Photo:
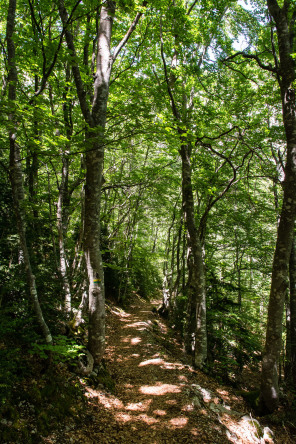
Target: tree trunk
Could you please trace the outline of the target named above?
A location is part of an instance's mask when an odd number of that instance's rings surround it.
[[[101,191],[103,160],[103,147],[98,147],[93,144],[91,149],[89,149],[86,155],[86,173],[85,196],[85,211],[84,222],[85,226],[84,233],[84,251],[89,284],[89,293],[88,297],[89,303],[89,313],[88,348],[94,359],[95,366],[99,363],[103,356],[105,349],[105,308],[104,285],[104,277],[102,260],[100,246],[100,213]],[[90,140],[93,136],[91,133],[86,140]]]
[[[190,155],[191,147],[187,145],[182,144],[180,151],[182,162],[182,200],[184,219],[187,230],[187,240],[188,252],[187,260],[188,270],[187,295],[188,299],[187,314],[185,333],[185,349],[187,353],[194,353],[194,365],[199,368],[203,367],[207,356],[207,342],[206,319],[206,296],[204,267],[202,253],[202,249],[195,221],[193,193],[192,189]]]
[[[7,43],[8,69],[8,99],[10,104],[9,125],[10,162],[10,177],[15,211],[18,231],[28,283],[29,284],[30,296],[37,320],[47,343],[52,343],[52,338],[48,327],[43,317],[43,314],[39,303],[35,281],[35,277],[33,274],[27,245],[24,208],[24,200],[23,177],[20,152],[19,146],[16,142],[17,134],[17,122],[15,113],[17,80],[18,80],[17,71],[15,61],[15,49],[14,40],[16,5],[16,0],[10,0],[8,9],[6,37]]]
[[[84,250],[89,283],[89,327],[88,348],[94,359],[94,365],[98,365],[103,356],[105,348],[105,306],[103,265],[100,248],[100,233],[101,225],[100,218],[101,192],[103,173],[104,151],[104,136],[111,71],[114,61],[127,42],[143,13],[137,13],[136,17],[125,36],[111,54],[111,42],[113,18],[115,14],[115,1],[108,0],[102,4],[100,12],[100,19],[97,36],[96,71],[94,79],[93,97],[91,107],[87,99],[87,92],[88,86],[83,82],[76,52],[73,35],[69,28],[68,15],[63,0],[59,0],[59,13],[65,29],[65,33],[68,49],[72,57],[72,70],[81,110],[87,126],[86,135],[86,152],[85,161],[86,169],[84,231]],[[86,64],[85,55],[83,64]]]
[[[59,270],[63,285],[64,295],[64,308],[67,315],[71,312],[71,293],[69,281],[68,276],[68,272],[67,257],[65,247],[65,234],[67,230],[67,218],[65,215],[64,206],[65,194],[67,186],[68,175],[69,161],[66,155],[62,154],[62,175],[60,184],[59,188],[59,192],[57,206],[57,225],[59,245]]]
[[[290,360],[289,371],[290,379],[293,384],[294,388],[296,388],[296,249],[295,236],[294,239],[290,259],[290,266],[289,270],[290,280],[290,305],[289,303],[290,311],[289,333],[290,343]]]
[[[292,11],[288,11],[286,2],[281,9],[276,0],[267,0],[269,11],[275,21],[278,39],[280,62],[280,68],[278,73],[282,100],[283,118],[287,144],[287,159],[285,169],[285,177],[283,185],[283,203],[281,211],[275,252],[273,262],[271,287],[268,311],[268,316],[265,349],[263,356],[261,382],[261,392],[260,396],[261,406],[264,411],[273,412],[279,403],[279,392],[278,381],[279,377],[278,366],[282,344],[282,330],[284,303],[288,282],[288,268],[294,232],[294,224],[296,212],[296,136],[295,91],[293,84],[295,77],[295,64],[292,57],[293,51],[294,25],[290,27],[288,16]]]

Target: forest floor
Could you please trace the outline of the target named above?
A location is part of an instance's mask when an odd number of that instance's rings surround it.
[[[70,423],[61,433],[52,433],[41,441],[47,443],[79,443],[83,444],[142,443],[191,443],[212,444],[235,443],[239,444],[274,443],[296,443],[296,437],[282,425],[269,424],[267,418],[258,418],[258,422],[243,399],[227,386],[222,386],[212,378],[194,369],[185,362],[181,346],[164,321],[152,309],[158,305],[157,301],[148,302],[136,297],[133,302],[126,311],[114,306],[108,308],[106,365],[111,383],[109,391],[95,379],[92,383],[82,380],[87,400],[82,422],[78,426]]]
[[[111,303],[107,304],[107,346],[104,363],[87,377],[78,376],[73,360],[64,360],[57,354],[48,360],[48,355],[42,356],[42,350],[31,352],[16,341],[31,329],[26,323],[21,335],[8,334],[0,343],[0,396],[0,444],[156,444],[177,443],[222,444],[226,443],[245,444],[270,443],[287,444],[296,443],[295,419],[287,401],[273,415],[257,418],[251,408],[235,389],[202,372],[194,370],[186,360],[177,334],[157,312],[158,301],[146,301],[135,295],[129,307],[124,310]],[[258,372],[245,372],[241,381],[245,390],[258,386]],[[73,338],[73,342],[85,343],[86,336]]]

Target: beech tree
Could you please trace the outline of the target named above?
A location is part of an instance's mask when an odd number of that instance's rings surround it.
[[[47,343],[52,343],[52,337],[48,327],[44,319],[40,305],[37,292],[35,277],[32,270],[30,257],[27,243],[26,230],[26,215],[24,211],[24,199],[23,178],[20,149],[17,140],[18,123],[17,120],[17,105],[16,107],[18,76],[14,38],[15,34],[15,27],[17,0],[9,0],[6,32],[7,50],[7,56],[8,74],[7,78],[9,109],[8,117],[10,156],[10,160],[9,164],[11,185],[18,230],[21,254],[23,257],[27,278],[29,288],[29,292],[36,316],[43,333],[45,339]]]
[[[287,283],[289,262],[294,234],[294,224],[296,213],[296,126],[295,103],[295,63],[293,56],[295,49],[294,30],[296,15],[296,9],[294,3],[288,0],[281,7],[276,0],[268,0],[267,3],[270,14],[274,22],[278,40],[278,56],[274,53],[276,67],[275,70],[279,84],[281,94],[284,126],[287,144],[287,149],[285,169],[285,176],[283,184],[283,200],[278,231],[276,247],[273,263],[271,288],[268,311],[268,318],[265,348],[262,365],[261,394],[261,402],[268,411],[272,411],[277,407],[279,400],[278,375],[278,364],[282,343],[282,332],[283,312]]]
[[[86,172],[85,191],[85,197],[84,240],[83,244],[89,283],[89,325],[88,348],[94,359],[94,363],[98,364],[103,356],[105,348],[105,312],[104,275],[100,244],[101,226],[100,220],[101,192],[103,173],[104,151],[104,131],[106,123],[107,106],[109,93],[110,80],[113,64],[121,51],[128,41],[143,12],[138,12],[128,31],[112,53],[111,44],[113,19],[116,9],[115,1],[108,1],[100,7],[99,24],[97,29],[95,51],[94,56],[96,63],[94,76],[93,93],[88,98],[88,89],[81,76],[81,67],[78,61],[78,56],[73,33],[70,28],[71,20],[75,7],[69,16],[63,0],[60,0],[58,4],[60,16],[65,30],[65,37],[71,57],[72,70],[82,114],[86,125],[85,139],[87,147],[85,157]]]

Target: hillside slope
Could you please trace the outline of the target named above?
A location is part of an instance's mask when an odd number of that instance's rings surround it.
[[[137,298],[127,311],[114,307],[108,309],[108,342],[106,358],[106,366],[109,373],[105,377],[93,375],[92,383],[85,385],[86,395],[88,399],[88,421],[81,429],[67,432],[64,436],[65,442],[79,443],[181,443],[241,443],[248,444],[282,442],[293,442],[292,436],[281,429],[275,430],[260,419],[261,424],[252,416],[250,409],[239,396],[227,387],[223,387],[206,375],[193,369],[190,365],[184,364],[184,357],[178,341],[171,336],[165,323],[151,310],[158,302],[152,303]]]

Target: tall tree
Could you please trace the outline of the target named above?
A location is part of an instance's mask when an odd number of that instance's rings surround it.
[[[15,35],[15,30],[16,8],[17,4],[16,0],[10,0],[8,8],[6,33],[7,49],[7,56],[8,74],[7,78],[8,90],[9,112],[8,118],[9,124],[10,165],[10,177],[14,203],[20,246],[22,252],[32,304],[39,324],[42,330],[45,339],[47,343],[52,343],[52,337],[48,327],[44,319],[38,298],[35,277],[32,270],[26,235],[26,226],[24,206],[24,199],[23,178],[20,148],[17,142],[17,93],[18,75],[16,63],[16,55],[14,39]]]
[[[278,42],[278,60],[275,52],[276,72],[281,94],[283,119],[287,145],[287,155],[285,167],[285,176],[283,184],[283,200],[278,229],[276,248],[273,261],[272,278],[268,312],[268,318],[265,347],[262,365],[261,388],[261,399],[262,407],[268,411],[274,411],[279,401],[279,390],[278,381],[279,375],[278,366],[282,343],[282,329],[284,302],[287,289],[289,262],[294,234],[294,223],[296,215],[296,118],[295,95],[295,62],[293,56],[295,49],[295,32],[296,6],[293,1],[285,0],[282,6],[275,0],[267,0],[268,9],[271,17],[274,21],[271,26],[275,26]]]
[[[86,143],[85,163],[86,167],[84,237],[84,250],[89,283],[89,325],[88,348],[94,359],[95,365],[99,363],[104,353],[105,347],[105,311],[104,278],[103,266],[101,254],[100,238],[101,224],[100,219],[101,191],[103,176],[104,148],[104,138],[111,73],[114,62],[129,39],[143,12],[138,12],[128,31],[112,53],[111,48],[112,26],[116,8],[115,2],[110,0],[101,5],[100,10],[99,24],[96,35],[96,52],[94,56],[96,60],[92,97],[88,98],[88,88],[82,78],[81,71],[82,65],[80,65],[73,32],[71,30],[71,21],[75,8],[69,16],[63,0],[59,0],[58,4],[60,16],[65,30],[65,36],[72,63],[72,70],[82,114],[86,125],[85,139]]]

